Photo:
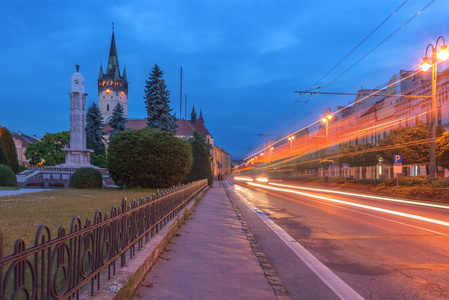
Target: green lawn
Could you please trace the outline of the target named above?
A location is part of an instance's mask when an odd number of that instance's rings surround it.
[[[137,199],[146,195],[151,195],[155,190],[134,189],[130,190],[122,189],[100,189],[96,190],[80,189],[61,189],[56,190],[10,196],[6,196],[0,197],[0,229],[3,234],[4,256],[12,254],[15,241],[19,238],[24,238],[27,248],[34,244],[34,237],[38,228],[41,224],[47,224],[51,230],[52,238],[56,237],[59,226],[63,225],[66,229],[67,234],[70,229],[70,224],[74,216],[80,216],[83,226],[86,218],[93,218],[97,209],[100,209],[103,213],[110,212],[112,205],[120,206],[122,198],[133,199]]]
[[[0,186],[0,190],[19,190],[19,188],[17,187],[10,187]]]

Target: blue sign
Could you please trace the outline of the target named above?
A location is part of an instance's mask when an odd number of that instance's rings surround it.
[[[218,164],[218,169],[222,169],[222,164]]]
[[[393,155],[393,162],[394,166],[402,166],[402,155],[396,154],[397,155]]]
[[[349,169],[349,164],[347,163],[343,163],[343,166],[342,166],[344,170],[347,169]]]

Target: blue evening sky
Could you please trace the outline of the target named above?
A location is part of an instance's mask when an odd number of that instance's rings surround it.
[[[184,93],[188,96],[188,119],[194,102],[198,114],[201,105],[207,126],[216,143],[235,158],[246,156],[264,140],[257,134],[266,133],[266,139],[298,130],[320,118],[326,106],[335,111],[337,105],[347,105],[354,96],[318,96],[305,103],[309,97],[300,98],[293,91],[309,89],[348,53],[402,4],[407,2],[360,47],[317,85],[323,87],[333,81],[325,90],[331,92],[356,92],[360,87],[371,88],[385,85],[393,75],[401,70],[415,69],[422,59],[427,45],[434,42],[441,35],[449,39],[449,0],[321,0],[285,1],[237,0],[217,1],[213,0],[119,1],[42,1],[0,0],[0,80],[1,92],[0,125],[31,135],[69,130],[69,104],[70,78],[78,63],[86,83],[87,105],[97,101],[97,81],[100,63],[106,68],[111,38],[111,23],[115,22],[115,35],[121,73],[125,64],[129,83],[129,118],[146,118],[143,100],[144,83],[156,63],[161,67],[170,93],[172,111],[179,117],[180,89],[180,67],[183,66],[183,118],[184,114]],[[344,74],[339,76],[376,46],[379,47]],[[408,21],[430,3],[414,20]],[[387,39],[406,22],[404,27]]]

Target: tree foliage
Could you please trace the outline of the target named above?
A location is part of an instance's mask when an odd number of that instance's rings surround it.
[[[107,162],[105,156],[101,155],[95,155],[95,153],[91,153],[90,157],[90,161],[91,165],[93,165],[102,168],[106,168],[107,166]]]
[[[436,157],[437,165],[441,166],[444,168],[449,170],[449,132],[444,132],[441,137],[437,139],[436,144]]]
[[[184,179],[186,183],[203,179],[208,179],[208,184],[212,186],[213,179],[213,175],[211,167],[211,163],[208,150],[208,144],[206,143],[206,139],[201,136],[198,132],[194,131],[193,137],[189,141],[192,150],[193,162],[192,166],[187,174]]]
[[[146,82],[144,93],[144,98],[147,114],[147,123],[149,128],[157,129],[170,132],[175,133],[177,128],[175,115],[170,114],[172,110],[169,105],[170,102],[169,97],[170,93],[167,89],[165,81],[162,77],[163,76],[163,72],[156,64],[151,73],[149,78]]]
[[[187,141],[177,138],[171,133],[155,129],[146,128],[138,130],[126,130],[119,133],[112,139],[109,145],[107,158],[108,170],[112,179],[120,186],[128,188],[134,188],[138,187],[147,188],[166,188],[180,183],[189,170],[192,164],[192,156],[191,149]]]
[[[376,152],[374,147],[370,144],[359,144],[355,146],[349,143],[347,143],[342,145],[339,152],[339,160],[340,164],[347,163],[352,167],[359,167],[374,166],[378,164]]]
[[[0,186],[15,187],[17,187],[17,179],[15,174],[12,169],[8,166],[3,164],[0,164]]]
[[[391,130],[390,134],[379,142],[378,153],[388,165],[393,165],[393,155],[398,154],[402,154],[403,164],[406,165],[423,165],[429,163],[430,150],[429,141],[430,129],[429,131],[430,126],[420,121],[414,127],[399,127]],[[441,136],[443,132],[442,128],[438,126],[437,129],[437,137]]]
[[[26,158],[30,160],[30,165],[37,165],[42,163],[46,166],[51,166],[64,163],[65,161],[65,152],[61,150],[68,145],[70,141],[70,131],[63,131],[58,133],[47,133],[42,137],[40,141],[33,143],[28,144],[25,153]]]
[[[15,173],[19,172],[19,165],[16,148],[14,142],[14,141],[10,132],[7,128],[4,127],[0,127],[0,136],[2,140],[5,151],[8,158],[9,165],[10,167],[13,171]]]
[[[126,127],[125,126],[127,120],[124,115],[124,111],[123,106],[119,103],[117,103],[117,104],[114,108],[111,118],[108,123],[112,129],[109,133],[109,142],[113,137],[113,136],[119,132],[124,131]]]
[[[96,155],[105,155],[104,135],[103,130],[105,126],[101,112],[97,104],[93,102],[89,107],[86,113],[86,148],[94,150]]]
[[[4,150],[2,139],[0,139],[0,164],[2,164],[8,166],[9,166],[9,162],[5,149]]]

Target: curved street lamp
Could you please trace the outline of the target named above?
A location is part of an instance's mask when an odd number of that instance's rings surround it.
[[[431,113],[430,120],[431,118],[430,139],[430,145],[429,180],[436,178],[436,148],[435,144],[436,140],[436,111],[437,107],[436,98],[437,76],[437,56],[441,60],[445,61],[449,58],[449,54],[447,45],[445,43],[444,37],[440,36],[436,41],[435,45],[429,44],[426,49],[425,56],[423,59],[423,62],[420,67],[425,72],[430,68],[432,68],[431,93]],[[437,55],[438,43],[441,38],[443,45],[441,45],[441,49]],[[430,46],[432,53],[431,58],[428,57],[428,52]],[[431,65],[429,61],[429,60],[431,60]]]

